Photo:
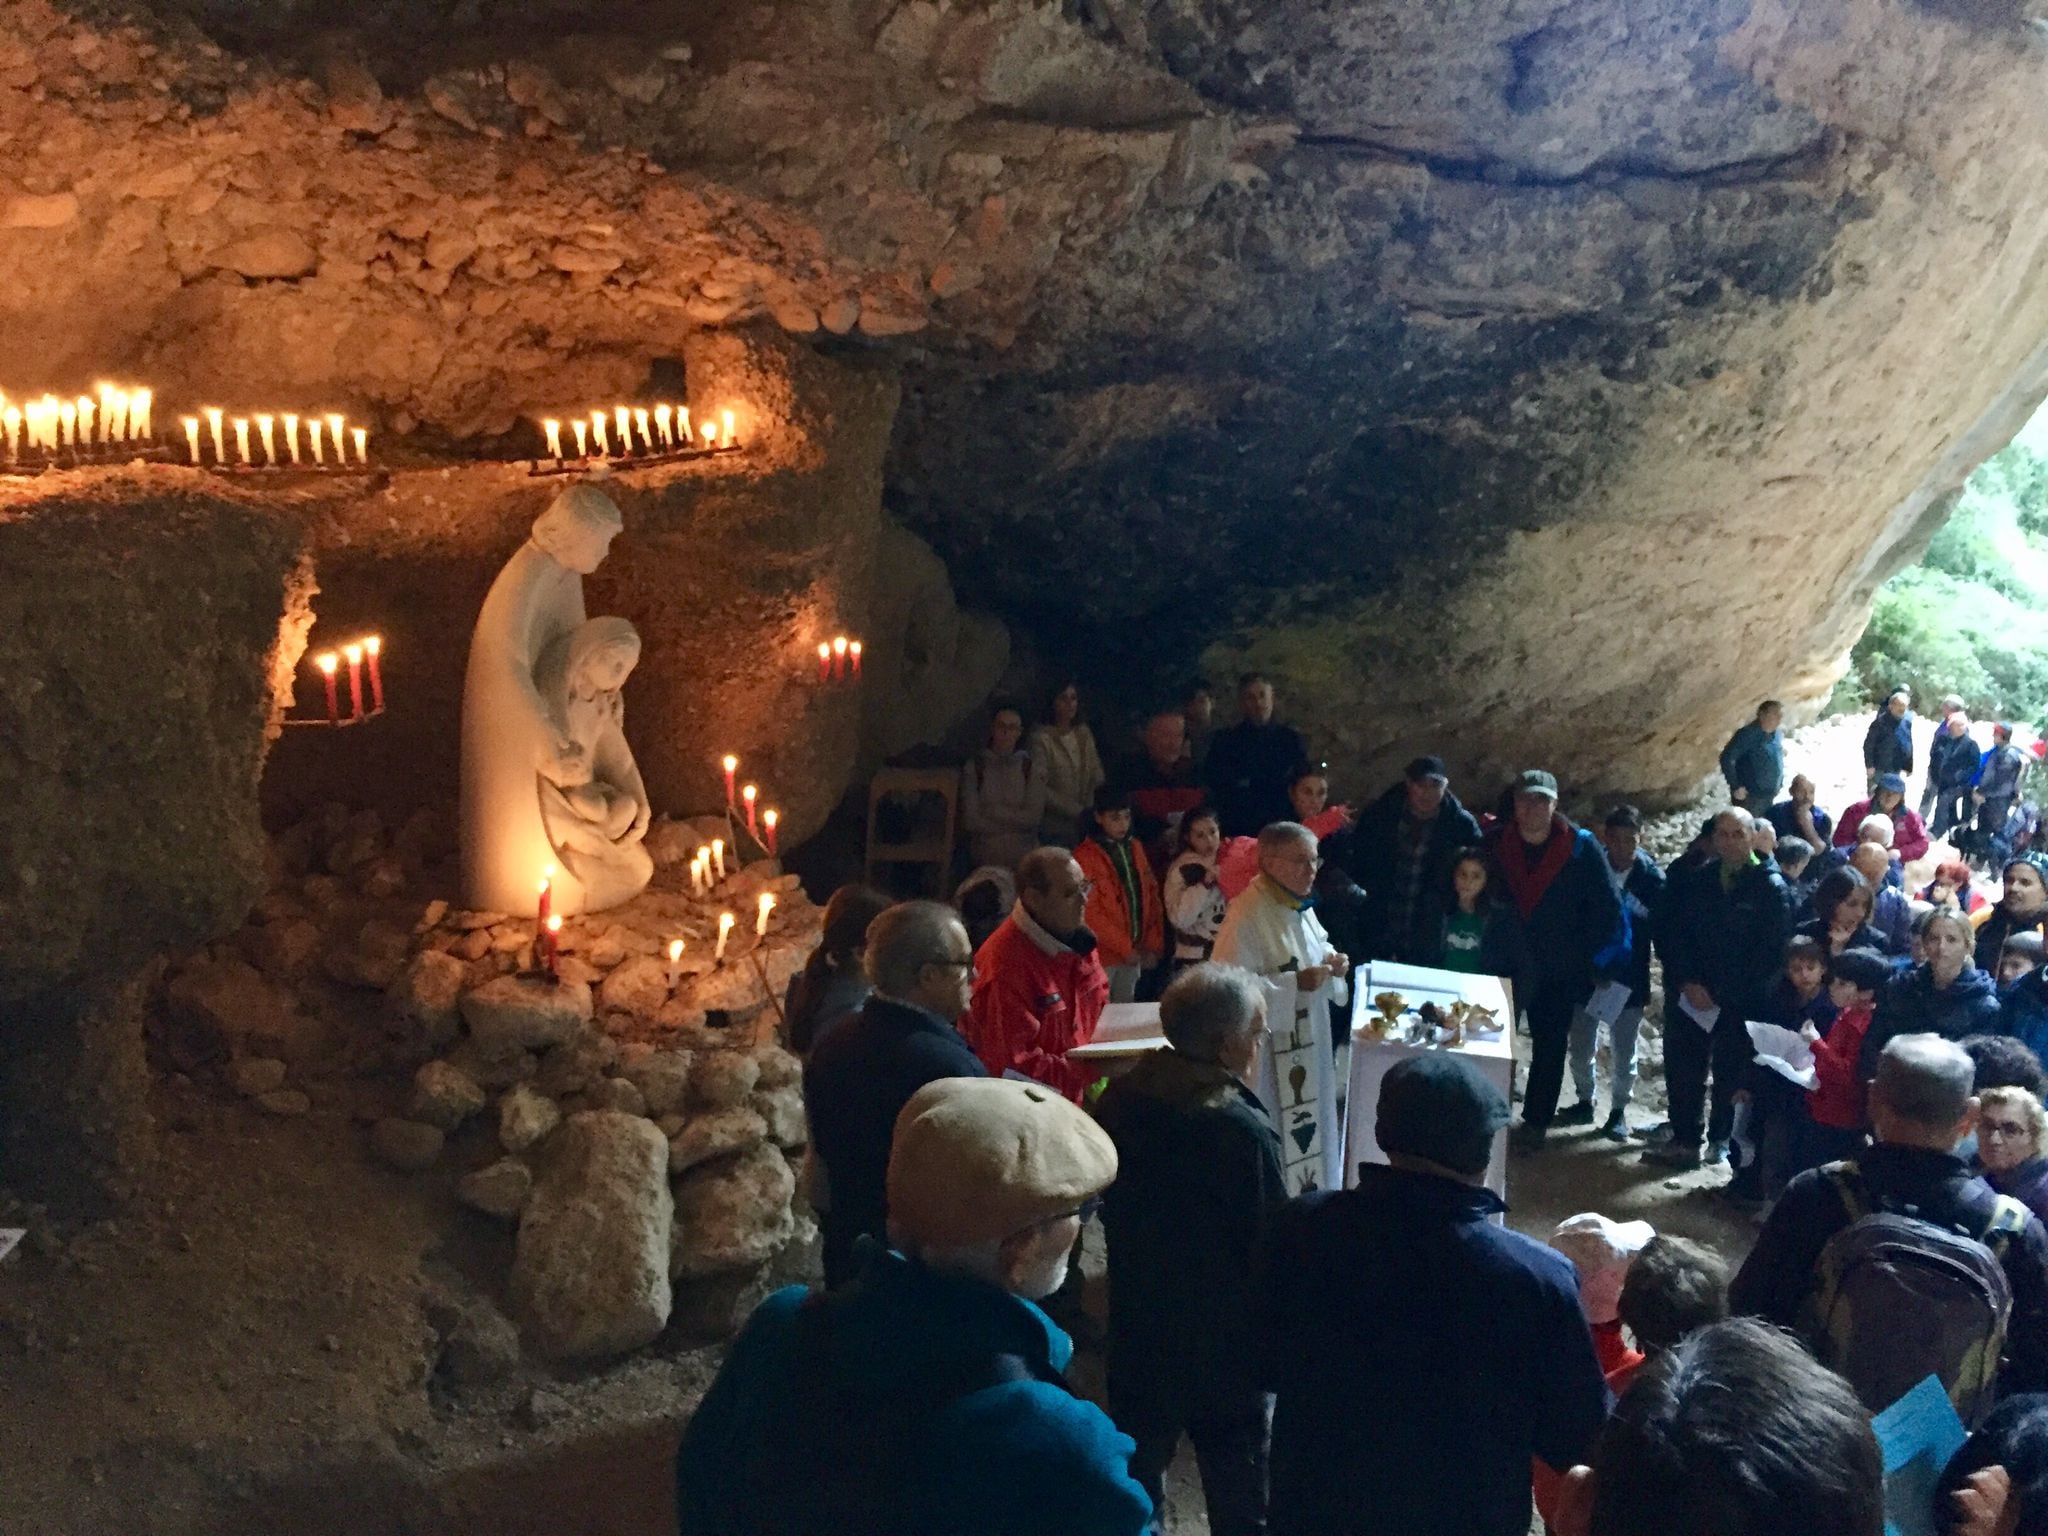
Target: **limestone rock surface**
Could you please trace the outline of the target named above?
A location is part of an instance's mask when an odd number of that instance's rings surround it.
[[[795,1190],[795,1178],[784,1156],[771,1146],[757,1145],[735,1156],[703,1165],[685,1174],[676,1186],[672,1274],[678,1279],[692,1279],[747,1268],[767,1261],[793,1234],[796,1226],[789,1206]]]

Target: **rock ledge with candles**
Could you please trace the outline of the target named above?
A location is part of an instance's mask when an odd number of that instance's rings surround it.
[[[700,1328],[729,1329],[737,1300],[777,1252],[812,1231],[796,1197],[796,1163],[807,1136],[796,1060],[775,1043],[781,997],[819,936],[820,912],[773,859],[739,864],[724,817],[657,821],[646,840],[657,865],[651,888],[613,910],[564,918],[465,910],[440,893],[457,889],[452,817],[425,811],[390,829],[376,813],[329,804],[273,839],[270,886],[240,931],[194,956],[166,979],[151,1015],[151,1046],[158,1065],[266,1117],[329,1114],[353,1123],[364,1161],[445,1185],[450,1220],[500,1222],[517,1232],[504,1297],[531,1350],[544,1358],[594,1364],[653,1341],[679,1308]]]

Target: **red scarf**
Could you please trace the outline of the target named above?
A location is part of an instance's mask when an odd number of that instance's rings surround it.
[[[1529,847],[1511,819],[1503,826],[1496,856],[1510,894],[1521,916],[1525,921],[1531,918],[1553,882],[1566,866],[1575,845],[1575,827],[1560,815],[1553,813],[1551,833],[1544,845],[1541,858],[1532,866],[1529,861]]]

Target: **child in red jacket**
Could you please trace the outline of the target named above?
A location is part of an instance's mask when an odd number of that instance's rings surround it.
[[[1884,957],[1869,949],[1850,949],[1835,957],[1830,969],[1830,996],[1839,1011],[1824,1038],[1810,1023],[1802,1031],[1813,1044],[1816,1083],[1806,1099],[1807,1123],[1802,1129],[1801,1152],[1793,1173],[1849,1157],[1861,1146],[1867,1117],[1864,1085],[1859,1078],[1857,1063],[1879,994],[1889,982],[1890,968]]]

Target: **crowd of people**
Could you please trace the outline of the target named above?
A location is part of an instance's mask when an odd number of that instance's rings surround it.
[[[1457,799],[1442,761],[1425,755],[1362,809],[1331,805],[1328,774],[1276,715],[1270,681],[1245,678],[1238,725],[1215,730],[1205,689],[1147,721],[1134,753],[1108,773],[1070,685],[1028,741],[1019,712],[1001,709],[961,792],[976,868],[951,905],[841,888],[785,1011],[804,1077],[826,1284],[777,1292],[752,1317],[684,1435],[677,1482],[685,1534],[856,1531],[1131,1533],[1161,1528],[1166,1470],[1184,1439],[1194,1451],[1212,1532],[1318,1536],[1385,1531],[1525,1536],[1532,1505],[1560,1536],[1793,1531],[1877,1536],[1887,1515],[1873,1416],[1931,1376],[1970,1437],[1931,1513],[1932,1528],[1987,1536],[2047,1521],[2048,1263],[2048,969],[2048,855],[2017,838],[2025,770],[1947,747],[1926,827],[1904,799],[1913,756],[1909,699],[1890,699],[1866,739],[1869,796],[1830,815],[1804,777],[1785,782],[1780,709],[1767,703],[1722,754],[1731,800],[1667,868],[1649,854],[1633,807],[1605,806],[1588,829],[1561,814],[1556,777],[1532,767],[1478,814]],[[1354,1162],[1345,1186],[1288,1197],[1279,1134],[1253,1086],[1270,1029],[1265,981],[1282,976],[1332,1014],[1348,1005],[1352,969],[1382,959],[1507,977],[1531,1040],[1519,1125],[1500,1089],[1454,1052],[1405,1057],[1381,1081],[1373,1133],[1386,1164]],[[1535,1155],[1561,1127],[1594,1127],[1660,1169],[1734,1164],[1725,1192],[1762,1222],[1739,1273],[1683,1239],[1587,1212],[1542,1241],[1507,1228],[1485,1176],[1499,1134]],[[1111,1078],[1084,1053],[1111,1001],[1156,997],[1165,1045]],[[1639,1039],[1660,975],[1668,1120],[1631,1125]],[[1099,1211],[1108,1258],[1107,1328],[1079,1306],[1079,1247]],[[1106,1409],[1075,1395],[1064,1377],[1076,1338],[1104,1349]],[[1915,896],[1904,874],[1942,836],[1957,850]],[[1970,889],[1984,867],[1999,877],[1995,901]]]

